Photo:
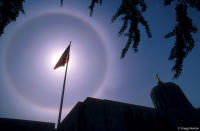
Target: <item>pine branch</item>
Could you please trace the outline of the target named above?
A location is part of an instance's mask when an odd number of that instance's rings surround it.
[[[165,0],[164,3],[165,7],[167,5],[169,5],[175,0]]]
[[[186,1],[189,6],[193,8],[195,8],[200,11],[200,0],[188,0]]]
[[[187,5],[185,4],[179,3],[176,7],[176,19],[177,23],[173,31],[169,33],[165,36],[165,38],[169,38],[175,36],[176,40],[175,41],[174,46],[171,51],[170,55],[168,59],[171,60],[175,60],[175,64],[171,70],[175,72],[174,77],[174,78],[178,78],[180,75],[182,71],[183,63],[183,61],[191,51],[193,49],[195,41],[194,40],[192,36],[192,33],[196,33],[197,29],[197,28],[193,26],[192,21],[187,15]]]
[[[7,25],[13,21],[16,21],[16,19],[19,15],[20,12],[24,14],[25,13],[23,7],[23,2],[25,2],[25,0],[0,0],[0,36],[4,33],[4,29]]]
[[[123,22],[123,24],[121,28],[118,33],[121,37],[122,34],[124,34],[124,36],[128,37],[128,41],[127,41],[126,45],[122,51],[121,56],[121,58],[124,58],[128,50],[131,45],[135,52],[139,51],[138,50],[138,46],[140,41],[140,31],[138,27],[139,24],[142,24],[145,28],[147,34],[149,38],[152,37],[151,34],[148,23],[147,22],[142,15],[143,12],[146,11],[146,7],[147,7],[144,1],[145,0],[122,0],[122,2],[119,8],[112,18],[112,22],[115,22],[120,17]],[[137,7],[141,7],[141,11],[139,8]],[[128,28],[128,32],[127,30]]]
[[[61,0],[61,8],[63,4],[63,0]]]
[[[90,16],[94,15],[93,14],[93,11],[96,3],[101,5],[102,4],[102,0],[92,0],[90,7],[89,5],[90,12]]]

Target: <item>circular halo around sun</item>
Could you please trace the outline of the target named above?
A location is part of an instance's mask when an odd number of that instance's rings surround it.
[[[8,47],[6,51],[6,70],[7,76],[17,94],[38,107],[50,108],[54,109],[58,108],[61,94],[65,67],[62,67],[56,70],[52,70],[60,56],[69,44],[69,41],[72,41],[68,71],[64,101],[64,106],[69,107],[81,100],[84,100],[86,97],[91,96],[100,88],[105,79],[108,65],[108,58],[105,43],[98,31],[96,31],[95,27],[83,19],[74,15],[68,14],[61,12],[51,12],[38,15],[23,23],[15,32],[8,44]]]

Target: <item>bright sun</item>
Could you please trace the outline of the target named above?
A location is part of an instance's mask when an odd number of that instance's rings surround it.
[[[64,66],[62,66],[58,68],[55,70],[53,69],[57,63],[61,56],[64,51],[62,50],[56,50],[55,52],[51,54],[50,59],[50,69],[57,72],[64,72],[65,70],[66,65]],[[76,59],[74,55],[72,57],[72,53],[70,53],[70,57],[69,61],[68,65],[69,63],[68,69],[71,68],[69,69],[74,68],[76,67],[75,60]]]
[[[60,58],[62,54],[61,50],[60,52],[53,53],[51,57],[51,61],[50,62],[52,63],[50,63],[52,70],[54,68]],[[64,71],[65,67],[64,65],[62,68],[62,66],[58,68],[54,71]]]

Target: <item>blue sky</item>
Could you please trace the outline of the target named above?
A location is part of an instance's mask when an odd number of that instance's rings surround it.
[[[199,59],[200,54],[199,49],[199,32],[194,35],[196,42],[196,46],[185,60],[182,74],[178,79],[172,80],[173,72],[170,71],[173,65],[173,61],[168,61],[168,57],[171,49],[173,47],[174,39],[165,39],[163,36],[172,30],[176,23],[175,18],[174,5],[168,7],[164,7],[162,2],[148,3],[147,11],[144,15],[150,26],[153,37],[149,39],[141,26],[142,35],[138,53],[134,53],[131,48],[124,59],[120,59],[121,51],[126,42],[126,38],[122,37],[118,37],[117,33],[121,24],[121,20],[111,24],[111,18],[120,4],[120,0],[111,1],[111,0],[104,1],[102,6],[97,5],[94,10],[93,17],[90,17],[88,8],[90,1],[84,1],[79,0],[73,1],[69,1],[65,0],[61,9],[59,1],[51,0],[36,0],[34,1],[27,1],[24,5],[25,15],[20,15],[15,22],[13,22],[6,27],[5,32],[0,39],[0,95],[0,117],[57,122],[58,111],[64,73],[63,69],[53,71],[55,61],[54,57],[60,55],[65,49],[71,40],[72,41],[71,54],[68,72],[64,104],[64,112],[62,116],[66,116],[68,111],[79,101],[83,101],[87,97],[93,97],[152,107],[153,105],[150,96],[151,89],[156,86],[155,73],[159,74],[160,78],[163,82],[167,82],[171,81],[178,84],[194,107],[200,107],[198,100],[200,99],[199,94],[200,90],[199,85],[200,64]],[[189,14],[193,19],[194,25],[200,29],[199,22],[199,13],[194,10],[189,10]]]

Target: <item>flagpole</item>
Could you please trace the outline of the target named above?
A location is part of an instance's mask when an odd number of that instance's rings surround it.
[[[60,103],[60,107],[58,119],[57,128],[59,127],[61,118],[62,111],[63,101],[65,88],[66,78],[68,66],[68,61],[66,66],[65,73],[63,86],[61,99]]]

